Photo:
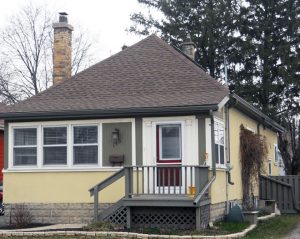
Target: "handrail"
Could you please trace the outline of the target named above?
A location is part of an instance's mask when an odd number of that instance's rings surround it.
[[[193,202],[194,205],[198,205],[201,199],[206,192],[210,187],[212,183],[213,183],[216,178],[216,176],[212,176],[211,178],[201,191],[196,197]]]
[[[95,188],[97,188],[98,192],[102,190],[125,175],[125,169],[123,168],[121,169],[115,173],[93,187],[89,189],[90,193],[90,196],[93,196],[95,192]]]
[[[97,220],[98,220],[98,207],[99,205],[98,192],[110,185],[122,177],[125,176],[125,170],[123,167],[122,169],[110,176],[108,178],[94,186],[93,188],[89,189],[90,193],[90,196],[94,196],[94,219]]]

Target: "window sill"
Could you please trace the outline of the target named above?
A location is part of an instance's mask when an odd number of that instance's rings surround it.
[[[114,172],[119,170],[123,168],[121,167],[104,167],[98,168],[92,167],[94,168],[88,167],[80,167],[66,168],[59,167],[61,168],[55,167],[47,168],[12,168],[3,170],[3,173],[14,173],[18,172],[23,173],[36,173],[43,172],[47,173],[48,172]]]

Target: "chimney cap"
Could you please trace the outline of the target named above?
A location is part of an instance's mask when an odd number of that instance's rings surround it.
[[[68,23],[68,17],[67,19],[68,14],[65,12],[59,12],[59,22],[52,25],[54,29],[65,28],[69,30],[73,31],[73,27],[69,24]]]
[[[68,14],[65,12],[59,12],[59,22],[64,22],[68,23],[68,17],[67,19]]]

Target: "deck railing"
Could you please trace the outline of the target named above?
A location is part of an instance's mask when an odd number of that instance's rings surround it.
[[[96,221],[98,218],[99,192],[121,178],[125,176],[125,198],[128,198],[145,195],[170,196],[181,196],[188,195],[192,197],[196,197],[206,185],[208,181],[208,166],[174,165],[169,165],[141,166],[126,166],[103,181],[99,183],[90,189],[90,195],[94,197],[94,217]]]
[[[127,187],[126,194],[127,197],[142,195],[161,195],[159,196],[168,195],[195,195],[199,193],[204,186],[207,181],[208,175],[208,168],[201,166],[179,165],[156,165],[154,166],[135,166],[125,167],[125,182]]]

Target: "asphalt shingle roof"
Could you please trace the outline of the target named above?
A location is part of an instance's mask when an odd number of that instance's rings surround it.
[[[155,35],[151,35],[143,40],[85,70],[84,71],[37,95],[15,105],[9,108],[10,113],[53,112],[91,110],[102,110],[155,107],[191,106],[210,105],[217,104],[229,93],[227,88],[223,86],[207,74],[198,66],[178,51]]]

